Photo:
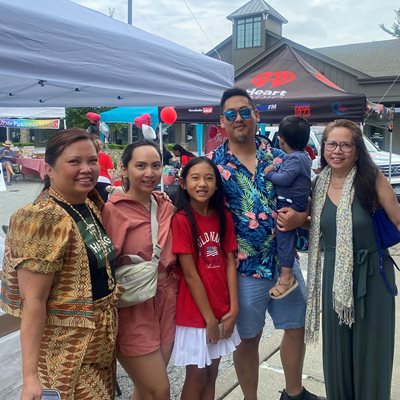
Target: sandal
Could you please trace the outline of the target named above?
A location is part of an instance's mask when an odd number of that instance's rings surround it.
[[[270,289],[269,293],[272,299],[278,300],[284,298],[298,287],[298,282],[294,277],[293,280],[286,283],[281,281],[281,277],[280,279],[279,277],[276,283],[273,288]],[[283,287],[287,289],[285,290],[279,289],[279,287]]]

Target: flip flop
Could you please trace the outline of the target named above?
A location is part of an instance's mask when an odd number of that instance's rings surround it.
[[[293,281],[287,283],[281,282],[281,278],[278,278],[277,282],[276,283],[273,288],[270,289],[269,293],[271,297],[271,299],[277,300],[282,299],[292,292],[293,291],[298,287],[298,281],[294,278],[293,277]],[[287,291],[282,291],[277,288],[280,286],[287,287]],[[278,293],[278,295],[275,294]]]

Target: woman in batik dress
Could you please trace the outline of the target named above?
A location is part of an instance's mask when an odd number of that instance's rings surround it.
[[[113,247],[102,226],[100,210],[104,204],[94,189],[99,174],[98,153],[92,137],[80,129],[69,129],[54,135],[48,142],[45,158],[47,175],[44,189],[38,199],[16,211],[11,218],[6,244],[4,264],[4,276],[0,298],[0,305],[7,313],[21,317],[22,385],[21,400],[35,400],[41,398],[43,388],[58,389],[63,400],[84,399],[108,400],[114,398],[115,389],[117,314],[115,305],[120,294],[114,283]]]

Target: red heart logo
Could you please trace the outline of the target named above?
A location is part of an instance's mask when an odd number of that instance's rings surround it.
[[[255,86],[260,87],[264,86],[266,83],[271,82],[271,88],[277,87],[292,81],[296,79],[296,75],[290,71],[279,71],[275,72],[271,71],[267,71],[259,74],[253,77],[251,81]]]

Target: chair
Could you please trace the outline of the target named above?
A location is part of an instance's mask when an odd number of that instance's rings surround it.
[[[23,181],[25,178],[25,177],[22,171],[22,166],[19,164],[12,164],[12,167],[14,174],[12,179],[16,182],[18,177],[22,177]]]

